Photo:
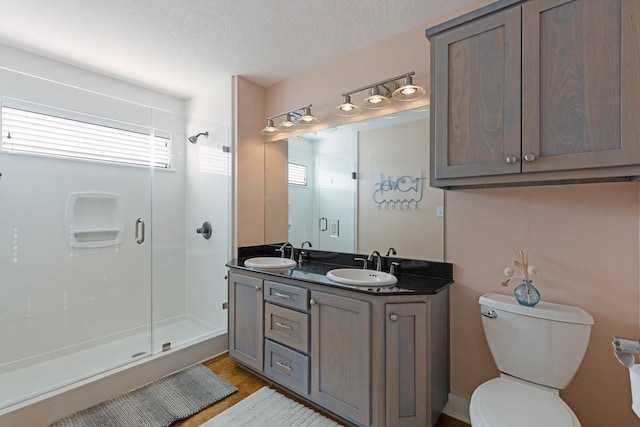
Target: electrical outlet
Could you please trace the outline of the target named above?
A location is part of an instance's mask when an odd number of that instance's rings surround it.
[[[436,213],[437,217],[443,217],[444,215],[444,207],[437,207],[436,209]]]

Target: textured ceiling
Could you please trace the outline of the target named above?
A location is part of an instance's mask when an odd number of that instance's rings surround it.
[[[472,4],[475,0],[313,0],[309,1],[255,0],[0,0],[0,43],[16,47],[58,60],[183,97],[192,96],[209,81],[238,74],[266,87],[319,65],[347,55],[358,49],[425,23],[438,21],[439,17]]]

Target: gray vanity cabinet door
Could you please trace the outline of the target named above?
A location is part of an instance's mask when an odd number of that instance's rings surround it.
[[[401,303],[399,304],[386,304],[385,308],[386,320],[386,387],[387,426],[399,427],[404,426],[427,426],[427,384],[427,333],[429,326],[427,322],[427,303]]]
[[[229,353],[231,357],[259,371],[263,371],[264,347],[263,348],[264,338],[263,323],[264,319],[263,288],[263,280],[253,277],[229,273]]]
[[[371,345],[371,309],[368,302],[315,291],[311,295],[311,322],[312,326],[311,339],[311,393],[312,399],[328,409],[361,425],[370,425]]]

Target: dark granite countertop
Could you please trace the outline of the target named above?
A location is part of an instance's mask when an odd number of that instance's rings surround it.
[[[239,257],[228,262],[226,266],[230,268],[256,272],[277,278],[286,278],[371,294],[387,295],[392,294],[409,294],[420,295],[435,294],[445,289],[453,283],[452,270],[452,264],[439,262],[391,257],[383,257],[383,270],[388,272],[391,261],[399,264],[397,276],[398,281],[395,286],[369,288],[346,285],[334,282],[325,276],[328,271],[338,268],[361,268],[361,263],[355,262],[354,257],[367,257],[367,255],[330,252],[304,249],[305,256],[304,261],[300,263],[293,269],[283,272],[271,272],[244,266],[244,261],[250,258],[258,256],[279,256],[280,252],[275,252],[279,245],[266,245],[239,249]],[[298,248],[294,259],[298,259]]]

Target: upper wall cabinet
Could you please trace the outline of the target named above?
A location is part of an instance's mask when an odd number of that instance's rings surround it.
[[[640,175],[640,119],[636,116],[640,108],[640,32],[640,2],[636,0],[503,0],[426,31],[431,43],[431,185],[444,188],[617,180],[627,180]]]

